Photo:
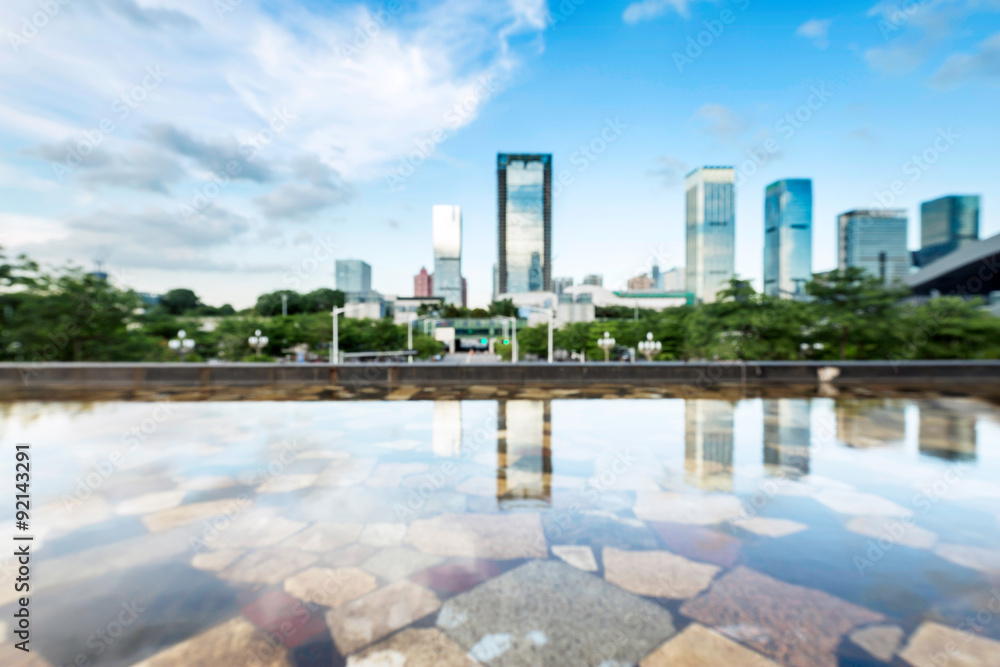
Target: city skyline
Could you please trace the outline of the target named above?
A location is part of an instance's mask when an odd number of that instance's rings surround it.
[[[836,266],[837,214],[876,206],[907,209],[910,251],[920,248],[920,203],[950,194],[981,193],[980,238],[1000,233],[1000,210],[992,206],[992,157],[1000,148],[993,110],[1000,95],[989,61],[1000,24],[996,5],[966,1],[915,4],[901,19],[873,0],[822,8],[778,0],[769,4],[695,2],[601,3],[475,2],[456,9],[435,1],[383,11],[352,2],[264,3],[248,0],[221,16],[211,5],[179,2],[169,10],[121,3],[61,10],[37,35],[8,49],[0,62],[7,93],[0,115],[1,163],[0,244],[52,264],[71,260],[90,269],[100,259],[114,280],[144,293],[191,286],[209,302],[249,306],[260,292],[330,286],[331,257],[368,257],[382,292],[407,294],[414,273],[433,260],[426,238],[426,211],[440,201],[462,205],[470,305],[489,302],[496,250],[495,153],[507,150],[542,151],[554,156],[552,276],[604,275],[606,285],[616,288],[651,266],[683,266],[682,175],[698,164],[731,164],[737,169],[736,273],[762,287],[764,185],[781,178],[803,176],[814,180],[814,271]],[[31,0],[13,0],[0,8],[0,21],[17,27],[38,8]],[[735,18],[718,35],[707,31],[727,8]],[[90,37],[106,27],[120,36],[113,44]],[[102,77],[80,76],[83,57]]]

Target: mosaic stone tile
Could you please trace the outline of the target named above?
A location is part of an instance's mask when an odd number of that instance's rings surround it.
[[[148,534],[147,529],[139,517],[133,516],[112,516],[109,520],[99,523],[86,525],[78,529],[59,533],[57,537],[52,537],[50,532],[43,530],[34,530],[35,544],[33,550],[37,560],[60,557],[97,546],[114,543]]]
[[[598,566],[592,550],[589,546],[556,545],[551,547],[552,553],[566,563],[583,571],[594,572],[598,570]]]
[[[685,495],[667,492],[639,493],[633,510],[636,516],[643,520],[707,526],[734,519],[741,513],[741,503],[736,497],[728,495]]]
[[[112,507],[102,496],[94,494],[82,500],[75,497],[69,502],[58,501],[41,505],[35,510],[35,521],[38,527],[44,525],[54,531],[76,530],[81,527],[100,523],[109,519],[112,514]]]
[[[282,591],[272,590],[264,593],[252,603],[241,610],[242,614],[256,626],[288,648],[295,648],[327,632],[324,616],[317,610],[308,608],[298,599]]]
[[[851,642],[863,649],[873,656],[885,662],[891,662],[905,636],[905,632],[900,628],[895,626],[882,625],[865,628],[854,632],[850,636]]]
[[[808,529],[807,525],[792,520],[758,517],[754,517],[747,520],[737,520],[732,523],[734,525],[758,535],[774,538],[779,538],[788,536]]]
[[[210,571],[219,571],[223,570],[247,552],[243,550],[222,550],[220,551],[212,551],[196,554],[192,559],[191,565],[198,569]]]
[[[277,584],[299,571],[309,566],[317,560],[317,556],[289,549],[277,548],[268,548],[253,553],[235,562],[232,566],[221,572],[220,577],[230,581],[252,583]]]
[[[539,515],[525,513],[504,515],[443,515],[429,519],[414,521],[406,540],[422,552],[439,555],[494,559],[498,560],[520,558],[546,558],[548,551]]]
[[[172,667],[176,665],[186,665],[192,667],[236,667],[246,664],[248,655],[257,656],[258,660],[254,663],[260,667],[282,667],[286,665],[286,650],[282,647],[274,647],[259,629],[243,617],[238,617],[211,629],[191,639],[181,642],[136,665],[136,667]]]
[[[365,526],[360,535],[359,542],[366,545],[376,547],[387,547],[400,545],[406,536],[408,527],[405,523],[373,523]]]
[[[605,579],[628,591],[647,597],[682,599],[693,597],[708,587],[720,568],[716,566],[695,562],[666,551],[626,551],[613,548],[604,548],[602,555]]]
[[[681,613],[719,631],[789,667],[837,667],[838,661],[835,652],[845,634],[860,626],[885,621],[883,615],[847,602],[823,592],[785,583],[742,566],[736,568],[715,582],[707,593],[685,603],[681,608]]]
[[[693,623],[678,635],[665,643],[639,663],[639,667],[778,667],[779,665],[760,654],[753,651],[698,623]]]
[[[438,616],[437,625],[473,658],[492,666],[633,664],[675,633],[670,613],[656,605],[559,561],[533,561],[514,569],[446,602]]]
[[[236,485],[236,480],[222,476],[201,476],[199,477],[194,477],[178,479],[177,489],[187,491],[200,491],[215,490],[230,487]]]
[[[151,493],[128,499],[117,504],[114,508],[115,513],[121,515],[131,515],[146,514],[164,511],[179,506],[184,499],[187,491],[179,490]]]
[[[284,589],[287,593],[301,600],[329,607],[335,607],[355,599],[377,588],[377,583],[374,576],[356,567],[333,569],[318,567],[312,567],[285,580]]]
[[[274,545],[301,531],[307,525],[303,522],[293,521],[277,515],[271,509],[249,510],[236,517],[226,525],[221,523],[217,525],[213,524],[214,531],[205,538],[205,543],[217,550],[227,549],[256,548]]]
[[[351,486],[362,484],[370,475],[378,460],[374,458],[352,458],[341,460],[337,460],[330,464],[319,476],[316,483],[321,486],[332,487]]]
[[[599,549],[604,546],[611,546],[624,549],[655,549],[659,546],[656,536],[645,523],[633,518],[624,518],[603,510],[589,510],[582,512],[565,512],[559,511],[542,514],[542,524],[547,540],[552,544],[583,545]]]
[[[1000,575],[1000,550],[977,547],[965,545],[940,543],[933,552],[944,559],[961,566],[989,574]]]
[[[351,544],[327,553],[323,557],[323,561],[335,567],[345,567],[359,565],[377,552],[377,548],[371,546],[360,544]]]
[[[343,459],[350,458],[350,453],[342,450],[312,449],[301,452],[297,455],[296,459],[312,460],[323,459]]]
[[[365,570],[385,580],[392,582],[405,578],[415,573],[440,564],[444,559],[438,556],[422,553],[409,548],[399,547],[393,547],[380,550],[361,565]]]
[[[269,493],[283,493],[297,491],[314,485],[320,474],[285,474],[268,478],[264,483],[257,487],[257,492],[262,494]]]
[[[365,483],[369,486],[384,486],[391,487],[400,485],[404,479],[410,476],[425,472],[429,469],[429,465],[422,463],[397,463],[385,462],[377,465],[370,476]]]
[[[916,549],[931,549],[939,541],[936,534],[913,523],[904,523],[901,519],[882,517],[855,517],[847,523],[847,530],[860,535],[877,539],[884,538],[894,544],[899,544]]]
[[[718,530],[672,523],[650,522],[649,526],[658,536],[663,544],[668,550],[693,560],[710,563],[724,567],[730,567],[738,561],[743,544],[741,540]]]
[[[434,593],[409,581],[399,581],[327,612],[326,619],[337,647],[343,655],[348,655],[438,610],[441,603]]]
[[[433,567],[418,573],[411,577],[412,581],[432,589],[441,594],[452,594],[466,591],[487,580],[497,576],[503,572],[501,565],[495,561],[475,559],[455,559],[441,566]]]
[[[411,629],[405,630],[347,659],[347,667],[433,666],[438,667],[472,667],[479,664],[468,657],[464,651],[437,629]]]
[[[399,451],[409,451],[417,448],[422,444],[421,441],[412,439],[397,439],[395,440],[382,441],[373,444],[374,447],[379,447]]]
[[[247,503],[234,499],[221,500],[183,505],[172,509],[142,517],[144,523],[150,532],[158,532],[201,521],[205,521],[217,517],[234,516],[247,509]]]
[[[363,527],[360,523],[343,523],[321,522],[310,526],[302,531],[294,534],[283,542],[283,546],[309,552],[322,553],[334,550],[358,540]]]
[[[910,638],[908,644],[899,654],[904,661],[915,667],[1000,667],[1000,642],[968,633],[933,622],[924,622]]]
[[[857,516],[902,517],[908,515],[912,515],[912,511],[908,510],[894,502],[876,495],[850,490],[844,490],[828,488],[821,491],[813,496],[815,500],[837,513],[846,515]]]

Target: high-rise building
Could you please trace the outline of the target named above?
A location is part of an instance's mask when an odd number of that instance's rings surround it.
[[[980,197],[976,195],[961,196],[953,195],[926,202],[921,204],[921,249],[915,253],[915,262],[917,266],[925,266],[946,255],[979,240]]]
[[[372,291],[371,284],[371,266],[362,260],[352,259],[337,260],[335,261],[336,288],[347,294],[366,294]]]
[[[551,453],[551,400],[540,401],[524,400],[499,400],[498,404],[497,423],[497,497],[499,505],[504,508],[545,506],[551,501],[552,458]]]
[[[667,292],[678,292],[684,290],[684,276],[679,268],[670,268],[672,269],[660,272],[658,280],[657,289]]]
[[[427,272],[426,268],[422,266],[420,273],[414,277],[414,297],[419,297],[424,298],[433,296],[433,276]]]
[[[910,255],[907,249],[907,219],[905,210],[880,209],[850,211],[838,216],[838,268],[843,270],[849,267],[859,267],[888,284],[903,279],[909,273]]]
[[[574,282],[572,277],[557,277],[553,279],[553,291],[557,294],[562,294],[567,288],[572,287]]]
[[[650,275],[652,282],[653,288],[661,290],[663,289],[662,275],[658,264],[654,263],[651,268]]]
[[[601,287],[603,286],[603,276],[599,274],[589,274],[583,277],[582,285],[585,285]]]
[[[629,279],[627,280],[627,289],[631,291],[640,291],[653,289],[655,286],[653,279],[647,274],[642,274]]]
[[[764,421],[764,465],[783,466],[794,469],[803,474],[808,474],[810,469],[811,422],[810,411],[810,402],[805,399],[768,399],[763,401]]]
[[[804,285],[812,279],[812,182],[808,179],[784,179],[766,187],[765,208],[764,278],[764,293],[771,296],[792,297],[804,294]]]
[[[434,261],[433,296],[442,297],[445,303],[458,306],[463,305],[463,293],[461,269],[462,229],[461,207],[448,205],[434,205],[432,214],[433,226]]]
[[[735,176],[733,167],[700,167],[688,174],[685,180],[686,202],[686,290],[694,294],[696,301],[706,303],[714,302],[718,292],[726,288],[735,273]]]
[[[552,288],[551,259],[552,244],[551,223],[551,187],[552,159],[550,154],[498,154],[498,232],[499,248],[498,293],[550,292]]]
[[[687,484],[706,490],[731,491],[733,478],[734,414],[733,404],[727,401],[698,399],[685,400],[685,480]]]

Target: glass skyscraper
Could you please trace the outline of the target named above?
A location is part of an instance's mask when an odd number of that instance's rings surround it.
[[[336,280],[336,288],[347,294],[363,294],[371,292],[371,266],[361,260],[348,259],[344,260],[336,260],[335,264]]]
[[[701,167],[688,174],[685,181],[686,199],[686,267],[687,291],[693,293],[697,302],[710,303],[715,301],[717,292],[726,288],[735,271],[735,192],[734,171],[733,167]]]
[[[462,232],[462,215],[460,206],[442,205],[435,205],[432,212],[434,255],[434,272],[432,286],[433,296],[443,298],[446,303],[458,306],[464,305],[464,301],[461,268]]]
[[[552,291],[551,252],[551,178],[552,160],[549,154],[498,154],[498,221],[499,259],[497,288],[499,293],[516,293],[546,291]]]
[[[765,209],[764,280],[764,293],[771,296],[790,297],[803,294],[805,284],[812,278],[812,184],[810,179],[788,179],[774,182],[766,188]]]
[[[888,284],[898,280],[902,281],[909,272],[910,256],[907,247],[907,219],[905,210],[875,209],[851,211],[838,216],[838,268],[859,267]]]
[[[925,266],[942,257],[970,243],[976,242],[979,238],[980,197],[975,195],[957,196],[953,195],[922,203],[921,208],[921,248],[916,254],[916,265]]]

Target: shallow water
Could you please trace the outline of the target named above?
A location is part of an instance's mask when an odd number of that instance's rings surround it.
[[[46,664],[331,665],[419,664],[566,665],[693,664],[877,665],[1000,664],[1000,581],[1000,410],[972,400],[558,400],[217,403],[13,403],[0,407],[4,479],[13,480],[13,442],[32,443],[32,656]],[[0,656],[26,657],[12,649],[13,559],[0,560],[0,621],[7,624]],[[12,526],[13,490],[1,513]]]

